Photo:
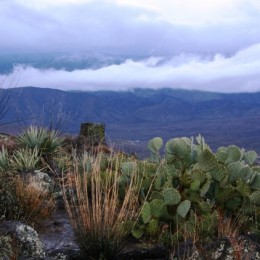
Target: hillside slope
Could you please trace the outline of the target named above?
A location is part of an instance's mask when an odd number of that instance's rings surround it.
[[[10,110],[1,122],[19,121],[18,126],[22,127],[33,123],[49,125],[57,121],[58,115],[62,115],[63,120],[62,127],[65,132],[77,134],[81,123],[86,121],[101,122],[106,123],[107,137],[113,141],[124,140],[137,141],[141,144],[145,143],[154,136],[162,136],[165,141],[170,138],[178,136],[194,136],[200,133],[205,136],[206,140],[214,148],[222,145],[235,144],[250,149],[260,150],[260,93],[225,94],[194,91],[167,89],[154,90],[148,89],[137,89],[130,91],[118,92],[108,91],[86,92],[67,92],[58,90],[27,87],[3,90],[3,94],[10,94]],[[12,131],[18,130],[17,126],[13,126]]]

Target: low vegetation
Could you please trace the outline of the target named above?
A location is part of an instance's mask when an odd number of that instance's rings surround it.
[[[74,150],[64,146],[62,139],[57,132],[32,126],[17,137],[17,144],[14,149],[8,149],[4,145],[0,151],[0,212],[1,222],[7,220],[21,220],[36,228],[51,217],[55,209],[55,198],[54,194],[57,190],[62,192],[67,212],[83,256],[90,259],[112,259],[122,251],[129,240],[134,238],[140,245],[161,245],[168,249],[168,258],[178,257],[178,248],[180,244],[189,242],[203,255],[203,244],[218,238],[226,236],[234,247],[238,245],[238,235],[251,233],[259,237],[260,213],[260,167],[257,163],[257,154],[253,151],[246,151],[234,145],[219,148],[216,152],[212,151],[201,135],[191,139],[186,137],[170,139],[164,145],[162,138],[156,137],[148,142],[151,157],[143,160],[116,152],[92,154],[86,151],[80,155]],[[47,186],[35,177],[41,169],[52,176],[53,185]],[[11,246],[10,237],[0,233],[0,247],[6,250]]]

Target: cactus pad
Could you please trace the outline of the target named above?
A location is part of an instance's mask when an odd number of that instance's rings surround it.
[[[162,138],[158,137],[156,137],[152,139],[148,142],[148,147],[151,152],[154,153],[158,153],[161,148],[163,144],[163,142]]]
[[[145,202],[141,211],[141,216],[143,223],[147,224],[148,223],[150,222],[151,216],[152,215],[151,211],[151,207],[149,202]]]
[[[255,177],[252,182],[250,186],[252,189],[256,190],[260,190],[260,173],[258,173],[260,172],[256,173]]]
[[[163,190],[162,193],[164,200],[165,204],[168,205],[175,205],[179,203],[181,199],[181,197],[179,193],[176,189],[172,188],[167,188]]]
[[[250,199],[250,200],[253,205],[260,206],[260,191],[258,190],[256,191],[255,191],[251,194]]]
[[[178,205],[177,210],[177,214],[183,218],[185,218],[189,211],[191,207],[191,202],[189,200],[185,200],[183,201]]]
[[[245,161],[250,165],[253,165],[257,158],[257,153],[254,151],[249,151],[245,153],[244,156]]]
[[[234,145],[230,145],[227,149],[227,157],[225,161],[226,165],[227,164],[241,160],[241,159],[243,155],[241,151],[238,147]]]
[[[163,200],[159,199],[154,199],[150,202],[151,212],[152,217],[156,218],[160,218],[164,212],[163,213],[163,208],[165,205]]]
[[[151,220],[148,224],[146,228],[147,233],[151,236],[155,236],[158,235],[159,228],[159,224],[158,219],[151,219]]]

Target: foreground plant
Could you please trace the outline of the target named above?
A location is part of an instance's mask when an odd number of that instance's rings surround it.
[[[75,160],[74,171],[72,174],[74,178],[70,178],[67,183],[63,182],[63,190],[66,207],[70,220],[76,234],[83,256],[93,259],[113,259],[122,249],[132,228],[134,222],[137,217],[139,208],[138,201],[138,195],[139,191],[137,183],[137,176],[133,176],[127,185],[125,185],[125,192],[122,200],[119,199],[120,163],[118,160],[116,164],[113,158],[113,167],[104,168],[102,161],[102,154],[95,157],[87,157],[86,154],[83,158],[84,162],[79,162]],[[82,171],[81,166],[85,165]],[[108,157],[108,161],[112,159]]]
[[[165,155],[161,158],[159,152],[163,144],[161,138],[154,138],[148,144],[151,154],[151,161],[155,168],[149,167],[150,176],[147,174],[146,182],[142,184],[143,191],[148,190],[144,187],[152,183],[152,187],[141,211],[140,217],[133,228],[132,235],[139,239],[158,240],[158,236],[171,251],[181,242],[191,240],[195,242],[209,240],[228,230],[223,229],[220,233],[219,225],[228,221],[230,227],[240,234],[252,231],[252,226],[259,227],[260,205],[260,167],[256,164],[257,154],[253,151],[246,151],[235,146],[220,147],[215,154],[206,143],[202,135],[195,138],[178,138],[170,139],[165,145]]]
[[[42,127],[32,126],[25,130],[19,135],[17,139],[17,143],[24,149],[28,149],[36,151],[41,163],[41,166],[49,168],[52,172],[56,173],[57,167],[54,157],[58,155],[61,150],[63,145],[63,141],[58,131],[54,130],[49,130]]]

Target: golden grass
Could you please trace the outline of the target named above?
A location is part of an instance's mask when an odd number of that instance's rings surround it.
[[[70,177],[67,183],[63,182],[63,189],[66,208],[72,225],[78,238],[83,254],[88,257],[95,259],[102,257],[110,258],[116,255],[122,248],[131,230],[132,226],[138,215],[140,208],[138,204],[138,188],[136,176],[133,176],[125,188],[125,194],[121,202],[119,199],[120,162],[118,160],[112,170],[109,166],[105,172],[101,172],[100,167],[100,162],[102,155],[95,157],[86,158],[92,163],[91,171],[80,173],[78,161],[74,166],[73,179]]]

